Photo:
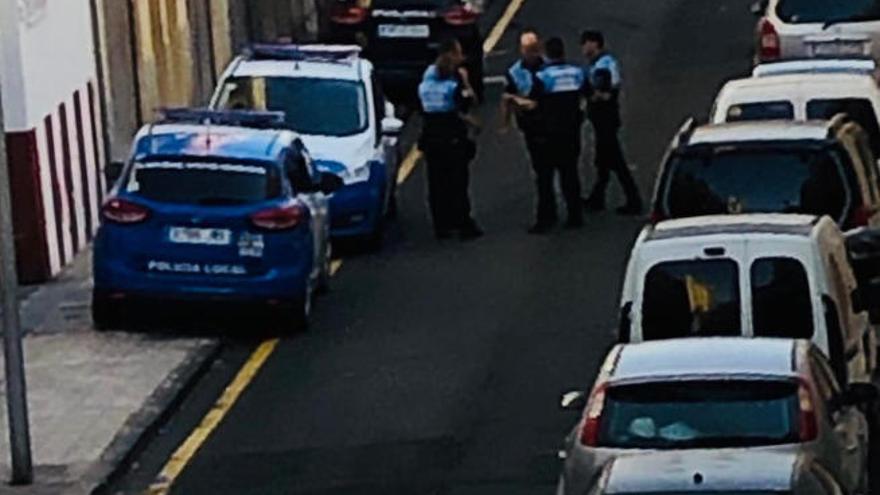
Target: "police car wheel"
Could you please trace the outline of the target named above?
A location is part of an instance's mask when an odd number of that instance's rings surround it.
[[[93,325],[96,331],[106,331],[122,329],[125,325],[125,309],[121,301],[112,301],[102,295],[97,293],[93,293],[91,309]]]
[[[281,309],[281,314],[278,322],[279,330],[284,334],[302,332],[307,331],[312,307],[312,298],[311,289],[307,295],[292,300]]]

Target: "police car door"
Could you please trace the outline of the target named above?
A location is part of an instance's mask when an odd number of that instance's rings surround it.
[[[328,222],[328,198],[320,191],[319,177],[313,165],[312,160],[301,141],[297,139],[292,146],[286,166],[296,197],[308,207],[310,211],[313,242],[313,264],[312,277],[316,278],[324,265],[327,248],[329,227]]]

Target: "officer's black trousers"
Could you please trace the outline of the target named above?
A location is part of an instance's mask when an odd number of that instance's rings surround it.
[[[555,177],[558,170],[560,180],[560,184],[570,220],[577,221],[582,218],[581,187],[579,172],[578,168],[581,150],[580,135],[573,134],[568,136],[527,136],[526,140],[536,178],[537,193],[538,197],[537,206],[537,223],[542,224],[554,223],[558,220],[555,187]]]
[[[434,225],[435,233],[446,233],[456,230],[460,231],[471,229],[475,224],[471,216],[471,205],[469,195],[469,164],[472,158],[466,144],[454,144],[450,142],[433,144],[423,147],[427,164],[428,174],[428,199]]]
[[[597,171],[597,179],[589,199],[592,204],[604,206],[606,190],[609,182],[611,172],[615,173],[624,191],[628,205],[641,206],[641,200],[637,186],[626,162],[619,138],[619,126],[615,124],[606,124],[593,122],[595,151],[594,160]]]

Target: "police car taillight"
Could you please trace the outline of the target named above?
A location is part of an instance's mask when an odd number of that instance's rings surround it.
[[[338,24],[351,25],[359,24],[366,20],[368,15],[368,10],[362,7],[349,5],[337,5],[332,8],[330,17],[333,22]]]
[[[448,24],[456,26],[468,25],[476,23],[479,17],[479,12],[473,9],[473,8],[466,4],[453,7],[444,14],[444,19]]]
[[[816,413],[813,401],[813,397],[810,385],[806,380],[802,379],[799,382],[798,392],[799,414],[799,420],[798,424],[799,438],[802,442],[809,442],[815,440],[818,435],[818,425]]]
[[[781,46],[779,34],[771,21],[766,17],[761,19],[759,26],[759,59],[762,61],[769,61],[779,59],[781,55]]]
[[[133,224],[145,221],[150,216],[150,210],[146,207],[128,200],[114,197],[107,200],[102,207],[102,215],[105,220],[115,223],[122,224]]]
[[[252,224],[261,229],[273,231],[289,230],[297,227],[304,222],[307,216],[307,210],[301,204],[289,204],[282,206],[268,209],[252,214],[250,218]]]

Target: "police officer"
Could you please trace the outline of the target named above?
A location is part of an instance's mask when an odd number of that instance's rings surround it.
[[[619,65],[615,57],[605,49],[605,39],[601,32],[588,30],[583,33],[581,39],[583,53],[588,61],[586,71],[592,91],[589,98],[588,115],[593,128],[595,149],[594,160],[597,171],[597,180],[589,197],[585,201],[587,210],[600,211],[605,209],[605,195],[611,172],[616,174],[626,196],[626,204],[617,209],[618,214],[633,215],[641,213],[643,206],[639,191],[626,162],[619,138],[619,131],[622,125],[619,101],[622,80]]]
[[[453,39],[442,42],[436,63],[427,69],[418,90],[424,117],[422,133],[418,145],[425,155],[428,171],[428,197],[436,238],[446,239],[456,232],[462,240],[476,239],[483,234],[471,216],[471,208],[469,196],[469,164],[476,154],[475,143],[470,140],[466,113],[475,98],[466,70],[462,66],[465,59],[459,42]]]
[[[556,222],[556,202],[554,180],[558,170],[562,190],[568,213],[566,228],[580,228],[583,224],[583,210],[579,172],[579,162],[581,150],[581,130],[583,119],[582,101],[588,90],[585,73],[582,68],[566,62],[564,42],[559,38],[550,38],[545,45],[546,64],[536,73],[533,97],[537,101],[538,123],[545,138],[542,146],[532,154],[537,177],[538,199],[538,221],[530,232],[540,234],[547,232]]]

